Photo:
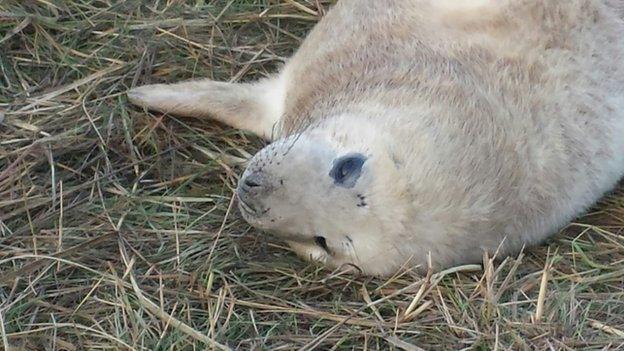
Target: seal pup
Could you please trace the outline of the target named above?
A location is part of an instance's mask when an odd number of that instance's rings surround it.
[[[128,92],[130,102],[150,109],[183,116],[208,117],[274,141],[254,156],[241,178],[237,190],[240,211],[251,225],[278,235],[301,256],[334,267],[351,264],[366,274],[387,276],[403,266],[426,267],[429,254],[435,269],[480,261],[484,252],[508,255],[545,240],[592,205],[624,175],[624,6],[616,0],[340,0],[313,29],[294,55],[277,75],[252,83],[238,84],[199,80],[167,85],[147,85]]]

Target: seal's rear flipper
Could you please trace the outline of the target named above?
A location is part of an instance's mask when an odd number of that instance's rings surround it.
[[[142,86],[132,89],[127,93],[129,101],[134,104],[152,110],[174,115],[203,118],[212,118],[236,128],[252,132],[266,139],[273,139],[279,134],[278,123],[280,119],[283,107],[284,99],[283,87],[279,79],[267,79],[260,82],[240,84],[201,80],[187,81],[174,84],[158,84]]]

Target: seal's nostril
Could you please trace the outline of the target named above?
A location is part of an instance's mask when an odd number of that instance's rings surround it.
[[[249,191],[254,189],[258,189],[264,186],[264,177],[262,174],[256,173],[252,173],[248,175],[242,180],[242,186],[243,190]]]
[[[255,179],[250,179],[249,177],[245,179],[244,182],[245,185],[250,188],[259,187],[260,185],[260,183]]]

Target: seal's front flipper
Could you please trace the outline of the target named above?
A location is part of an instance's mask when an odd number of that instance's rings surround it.
[[[187,81],[174,84],[159,84],[142,86],[132,89],[127,93],[129,101],[134,104],[148,109],[175,115],[202,118],[212,118],[233,127],[254,133],[266,139],[271,140],[279,136],[279,121],[282,113],[284,101],[284,90],[279,78],[262,80],[258,82],[241,84],[220,82],[209,80],[201,80]]]

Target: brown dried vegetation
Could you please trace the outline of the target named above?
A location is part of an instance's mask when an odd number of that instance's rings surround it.
[[[575,222],[546,245],[528,250],[523,256],[502,261],[484,258],[484,267],[467,266],[424,278],[408,271],[386,280],[364,278],[303,263],[277,242],[248,228],[233,205],[233,190],[243,161],[262,146],[261,141],[211,122],[148,113],[126,104],[124,91],[138,84],[204,77],[222,80],[250,80],[275,71],[331,3],[324,0],[230,0],[226,1],[126,0],[3,0],[0,9],[0,349],[13,350],[173,350],[210,349],[305,350],[536,349],[540,350],[617,349],[624,347],[624,191],[619,190],[604,199],[591,213]]]

